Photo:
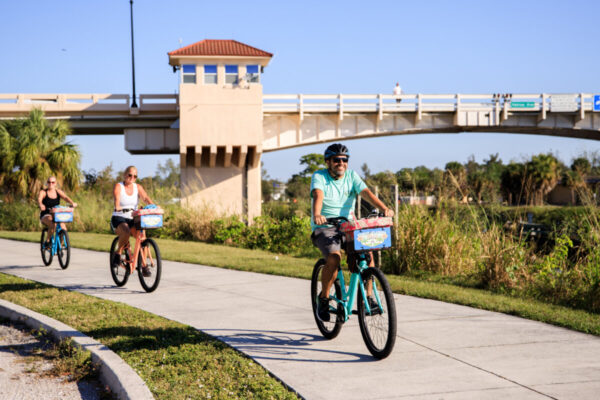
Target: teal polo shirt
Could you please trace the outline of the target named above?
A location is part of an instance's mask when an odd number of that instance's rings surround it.
[[[356,198],[367,186],[358,174],[352,170],[347,170],[342,178],[336,180],[332,178],[327,169],[317,170],[312,176],[311,181],[311,199],[313,196],[313,190],[318,189],[322,190],[324,194],[323,205],[321,215],[329,218],[343,216],[353,221],[353,211],[355,206]],[[327,225],[315,225],[314,220],[314,210],[312,210],[312,201],[311,204],[311,228],[313,232],[317,228],[329,226]]]

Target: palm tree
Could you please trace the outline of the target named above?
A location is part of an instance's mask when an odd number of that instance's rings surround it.
[[[590,173],[592,169],[592,165],[588,159],[584,157],[574,159],[571,165],[570,170],[566,170],[563,174],[563,184],[571,190],[571,204],[575,205],[577,200],[576,195],[577,193],[581,196],[585,194],[587,189],[586,178]]]
[[[533,156],[526,166],[528,194],[531,202],[536,205],[542,205],[545,197],[557,184],[563,168],[559,160],[553,154],[541,154]]]
[[[79,165],[81,156],[77,146],[65,142],[67,136],[71,132],[66,121],[57,121],[52,124],[44,118],[43,110],[33,109],[27,118],[9,120],[0,125],[0,185],[6,193],[11,193],[17,196],[28,197],[36,196],[46,179],[50,176],[55,175],[65,188],[71,190],[78,186],[81,176]]]

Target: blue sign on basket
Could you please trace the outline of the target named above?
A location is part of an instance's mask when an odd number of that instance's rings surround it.
[[[391,232],[390,227],[385,227],[381,228],[373,228],[357,230],[354,231],[354,247],[356,251],[372,250],[377,249],[387,248],[391,247]]]
[[[73,220],[73,213],[71,212],[55,212],[53,215],[54,222],[72,222]]]
[[[142,229],[153,229],[162,227],[163,223],[163,215],[142,215],[139,220],[139,224]]]
[[[594,95],[593,100],[593,111],[600,112],[600,95]]]

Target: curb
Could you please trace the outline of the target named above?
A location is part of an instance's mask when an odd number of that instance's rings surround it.
[[[109,387],[112,393],[116,395],[118,399],[127,400],[149,400],[154,398],[146,384],[132,368],[106,346],[74,329],[58,321],[13,303],[0,299],[0,316],[18,322],[26,324],[30,328],[38,330],[43,329],[57,340],[71,339],[78,346],[91,353],[91,359],[93,363],[99,366],[100,381]]]

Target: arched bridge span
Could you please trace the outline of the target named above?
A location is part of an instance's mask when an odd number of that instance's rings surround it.
[[[410,134],[474,132],[489,132],[533,134],[600,140],[600,113],[593,111],[593,95],[581,93],[565,95],[536,94],[478,95],[453,94],[447,95],[425,95],[421,94],[396,96],[388,95],[263,95],[263,152],[319,143],[382,136]]]

